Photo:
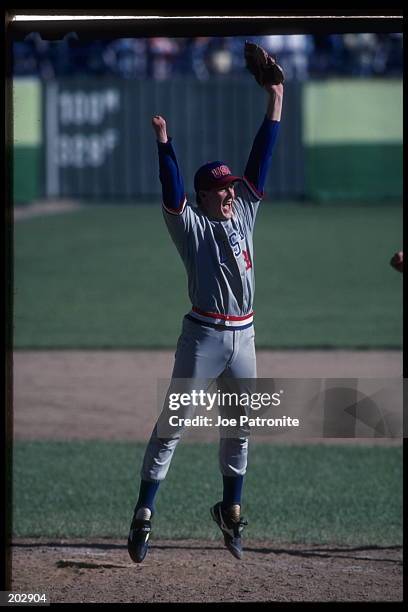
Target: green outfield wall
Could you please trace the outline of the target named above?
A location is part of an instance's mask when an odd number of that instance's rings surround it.
[[[40,82],[36,79],[26,78],[15,80],[13,84],[13,192],[14,202],[19,203],[29,202],[38,198],[42,195],[42,158],[43,154],[41,117],[42,107]]]
[[[305,168],[305,191],[308,197],[315,200],[362,199],[377,199],[402,198],[403,126],[402,122],[403,106],[402,80],[332,80],[305,84],[303,94],[303,133]]]
[[[233,168],[242,169],[265,106],[265,95],[246,78],[220,79],[204,83],[189,79],[174,79],[168,82],[77,79],[63,79],[43,84],[35,78],[15,79],[13,84],[14,172],[13,194],[15,203],[29,202],[40,197],[96,199],[113,198],[137,201],[148,196],[160,197],[161,192],[157,174],[157,155],[150,127],[150,114],[159,111],[170,119],[179,158],[185,175],[186,190],[192,191],[191,179],[197,166],[204,160],[219,156],[226,157]],[[272,199],[306,199],[320,201],[402,199],[402,138],[402,79],[331,79],[301,84],[292,82],[287,84],[281,130],[265,192]],[[180,92],[183,91],[183,104],[179,104]]]

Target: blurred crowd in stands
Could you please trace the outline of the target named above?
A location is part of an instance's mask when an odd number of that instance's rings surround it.
[[[203,81],[214,75],[230,75],[239,73],[245,70],[243,46],[246,39],[256,42],[268,50],[284,68],[287,80],[339,76],[371,77],[380,76],[402,76],[403,39],[401,33],[359,33],[320,35],[288,35],[220,37],[170,38],[165,37],[139,38],[122,38],[111,40],[80,41],[74,32],[66,35],[62,41],[43,40],[37,31],[28,35],[24,41],[13,43],[13,75],[18,76],[37,76],[43,79],[82,74],[100,76],[115,75],[128,79],[143,77],[162,80],[178,75],[192,75]]]

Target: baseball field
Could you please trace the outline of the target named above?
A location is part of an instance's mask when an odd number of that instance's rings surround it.
[[[178,448],[168,476],[159,492],[150,550],[144,563],[135,566],[127,555],[126,539],[136,497],[142,456],[157,414],[157,381],[169,377],[183,314],[189,310],[184,269],[164,226],[158,202],[134,206],[104,204],[31,206],[14,211],[14,308],[13,589],[19,592],[46,592],[52,602],[398,601],[402,600],[402,442],[401,438],[317,439],[289,443],[282,440],[252,440],[243,500],[243,515],[248,518],[243,561],[236,561],[224,547],[208,509],[221,495],[216,440],[197,440],[187,434]],[[254,236],[256,264],[256,337],[259,377],[338,378],[399,378],[402,374],[402,278],[387,262],[402,243],[402,216],[400,205],[351,202],[346,204],[262,203]]]

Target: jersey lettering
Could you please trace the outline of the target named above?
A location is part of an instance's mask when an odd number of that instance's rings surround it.
[[[232,248],[235,256],[238,257],[241,253],[241,248],[239,243],[239,239],[237,236],[237,232],[234,232],[229,235],[229,241]]]

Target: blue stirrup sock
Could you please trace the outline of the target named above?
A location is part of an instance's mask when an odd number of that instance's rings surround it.
[[[241,505],[242,492],[244,477],[242,476],[223,476],[223,493],[222,506],[226,508],[232,505],[237,504]],[[161,481],[149,481],[141,480],[138,500],[135,507],[135,512],[142,507],[149,508],[153,515],[154,511],[154,500]]]
[[[242,490],[244,478],[244,476],[233,476],[233,477],[223,475],[223,496],[222,505],[224,509],[232,505],[237,504],[241,505]]]
[[[160,484],[160,481],[149,481],[141,480],[140,486],[139,495],[135,508],[135,512],[140,508],[144,507],[150,509],[153,515],[154,511],[154,499]]]

